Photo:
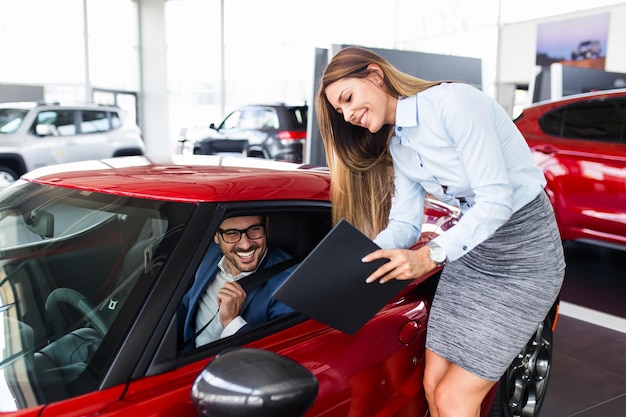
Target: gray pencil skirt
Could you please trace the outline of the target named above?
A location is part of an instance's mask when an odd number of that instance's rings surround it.
[[[517,354],[521,351],[554,304],[563,282],[565,267],[562,244],[551,205],[544,192],[518,211],[488,239],[457,260],[448,263],[444,268],[434,298],[427,330],[427,348],[453,363],[486,380],[496,381],[501,377]]]

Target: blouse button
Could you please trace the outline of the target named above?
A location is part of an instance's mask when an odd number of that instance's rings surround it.
[[[465,244],[463,247],[464,252],[466,249],[467,251],[467,247]]]
[[[402,127],[398,127],[397,129],[398,131],[402,131]]]

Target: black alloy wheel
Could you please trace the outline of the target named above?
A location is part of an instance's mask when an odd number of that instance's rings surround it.
[[[545,398],[552,363],[553,339],[551,321],[548,316],[539,326],[536,332],[524,348],[513,361],[501,379],[492,408],[490,417],[537,417]]]

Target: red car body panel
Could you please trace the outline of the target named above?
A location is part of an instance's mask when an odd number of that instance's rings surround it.
[[[547,114],[573,104],[622,99],[626,100],[626,90],[610,90],[603,92],[591,93],[565,97],[561,99],[538,103],[525,109],[520,117],[516,118],[516,124],[524,136],[535,157],[537,163],[543,170],[548,182],[546,188],[554,207],[561,235],[563,240],[589,240],[602,243],[626,246],[626,142],[624,138],[617,142],[563,137],[547,134],[540,125],[541,119]]]
[[[305,416],[339,417],[373,415],[372,410],[379,410],[377,415],[393,416],[408,415],[425,415],[427,408],[423,395],[423,362],[427,308],[406,308],[405,303],[399,300],[397,305],[384,309],[372,320],[367,329],[350,336],[312,320],[310,320],[247,346],[273,351],[297,361],[312,371],[319,382],[318,399]],[[139,410],[142,417],[157,416],[196,416],[189,394],[190,386],[210,359],[206,359],[165,374],[142,378],[131,382],[123,393],[120,387],[87,395],[48,406],[42,416],[74,415],[75,410],[84,410],[80,415],[88,415],[99,409],[98,415],[109,417],[136,416]],[[384,342],[391,337],[397,339],[397,346],[389,346]],[[400,335],[406,339],[407,344],[400,342]],[[74,410],[69,415],[65,410]]]

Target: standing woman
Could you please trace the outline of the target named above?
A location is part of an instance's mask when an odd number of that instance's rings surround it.
[[[366,49],[349,47],[338,52],[325,69],[316,100],[316,110],[331,176],[334,221],[345,218],[375,241],[382,249],[366,255],[364,262],[386,257],[389,261],[368,277],[367,282],[413,279],[445,264],[431,309],[427,333],[424,385],[431,415],[435,417],[477,417],[484,397],[503,374],[546,316],[556,299],[562,284],[565,266],[561,242],[551,205],[544,191],[545,177],[535,164],[525,141],[508,115],[494,100],[470,85],[454,82],[428,82],[400,71],[378,55]],[[420,237],[426,192],[444,202],[460,207],[463,215],[455,226],[419,250],[408,250]]]

